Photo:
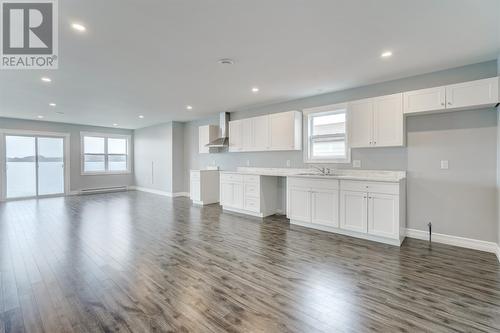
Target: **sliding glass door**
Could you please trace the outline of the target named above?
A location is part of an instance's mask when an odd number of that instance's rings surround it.
[[[64,157],[64,138],[58,137],[49,137],[27,136],[5,135],[6,169],[6,199],[52,195],[63,194],[65,186]]]

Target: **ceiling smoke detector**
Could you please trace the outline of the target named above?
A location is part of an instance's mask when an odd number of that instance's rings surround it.
[[[226,58],[222,58],[224,59],[219,59],[218,62],[219,64],[226,65],[230,65],[234,64],[234,60],[232,59]]]

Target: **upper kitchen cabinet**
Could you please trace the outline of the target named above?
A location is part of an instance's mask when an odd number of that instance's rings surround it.
[[[203,126],[200,126],[199,129],[198,137],[199,141],[199,152],[200,154],[205,153],[210,153],[210,148],[205,146],[208,144],[212,141],[216,139],[217,139],[219,130],[218,126],[212,125],[207,125]]]
[[[456,84],[432,88],[406,92],[404,94],[404,114],[430,113],[463,110],[493,106],[499,102],[499,77],[492,77],[494,78],[483,79]]]
[[[235,152],[242,151],[243,147],[243,125],[241,120],[237,120],[233,121],[229,121],[229,151],[231,152]]]
[[[302,150],[302,113],[298,111],[290,111],[288,112],[277,113],[269,115],[269,136],[270,150]]]
[[[348,116],[350,144],[351,148],[380,147],[391,147],[404,146],[404,129],[403,106],[403,93],[390,95],[350,102],[348,104]]]
[[[302,114],[298,111],[285,112],[249,118],[229,122],[229,152],[236,152],[267,151],[290,150],[301,150],[302,130]]]

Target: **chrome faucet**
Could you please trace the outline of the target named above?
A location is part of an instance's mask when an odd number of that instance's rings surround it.
[[[323,167],[319,167],[312,165],[311,164],[311,168],[312,168],[318,171],[323,175],[326,175],[330,174],[331,170],[329,168]]]

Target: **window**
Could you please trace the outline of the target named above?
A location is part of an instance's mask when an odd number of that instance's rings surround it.
[[[344,104],[320,107],[304,110],[306,118],[306,137],[307,147],[306,145],[304,160],[309,163],[350,163],[350,155],[347,137],[347,106]]]
[[[82,151],[82,174],[121,173],[126,173],[130,172],[129,163],[129,154],[130,136],[100,134],[96,133],[81,133]]]

